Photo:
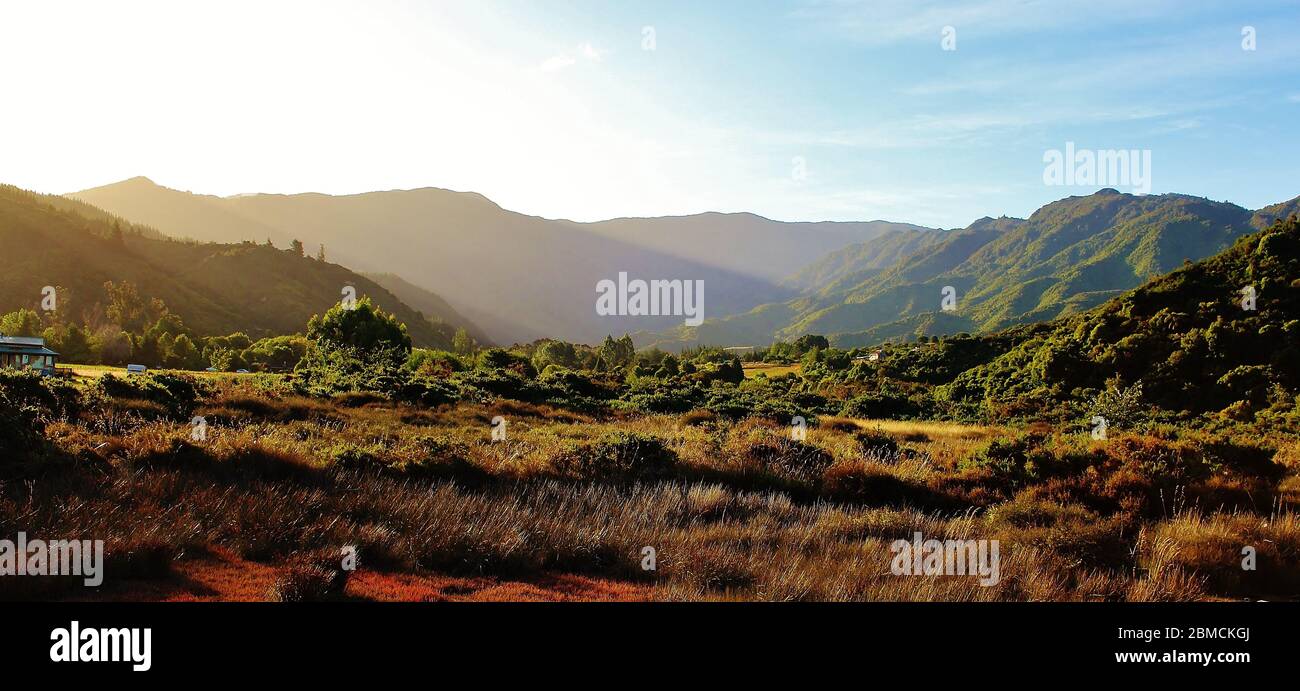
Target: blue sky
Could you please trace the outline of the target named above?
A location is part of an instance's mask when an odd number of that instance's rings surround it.
[[[577,220],[717,211],[750,211],[781,220],[898,220],[954,228],[985,215],[1026,215],[1046,202],[1099,187],[1051,187],[1042,183],[1044,151],[1065,148],[1151,150],[1151,192],[1182,192],[1257,207],[1300,195],[1300,41],[1300,2],[1024,2],[818,1],[774,2],[475,2],[149,4],[37,3],[3,9],[0,58],[26,67],[14,87],[28,94],[23,111],[0,114],[8,145],[0,161],[0,181],[60,193],[140,174],[172,187],[216,194],[316,191],[335,193],[428,186],[477,191],[515,211]],[[1243,50],[1243,27],[1254,27],[1255,50]],[[952,27],[956,50],[943,50],[944,27]]]

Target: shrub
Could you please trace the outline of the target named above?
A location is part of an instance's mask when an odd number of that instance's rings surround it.
[[[830,453],[814,445],[801,441],[784,437],[774,437],[751,445],[748,450],[749,458],[766,468],[797,481],[812,483],[819,482],[824,471],[831,466],[834,460]]]
[[[434,407],[458,401],[461,395],[459,388],[449,382],[429,377],[414,377],[400,384],[396,392],[397,399],[405,402],[428,407]]]
[[[576,479],[646,480],[663,478],[672,474],[677,464],[677,454],[658,438],[640,434],[618,432],[606,436],[594,443],[577,445],[567,448],[551,459],[552,468],[561,476]]]
[[[40,417],[38,410],[31,406],[12,400],[6,392],[0,390],[0,466],[30,456],[34,450],[42,448],[46,442],[43,435],[45,426]]]
[[[855,436],[864,453],[869,456],[879,458],[885,458],[892,457],[897,454],[899,448],[897,442],[878,427],[874,429],[857,431]]]
[[[341,557],[322,553],[307,555],[294,555],[285,571],[277,579],[268,595],[271,600],[281,602],[309,602],[335,600],[343,597],[350,572],[342,568]]]
[[[881,419],[914,418],[922,412],[919,405],[908,397],[900,393],[885,391],[862,394],[844,403],[839,414],[847,417]]]
[[[117,399],[143,401],[161,406],[170,415],[177,418],[187,418],[193,411],[200,397],[206,390],[206,385],[192,376],[168,373],[150,373],[122,378],[109,374],[99,377],[90,388],[91,395]]]
[[[961,460],[958,465],[960,470],[981,469],[990,472],[996,479],[1014,484],[1044,479],[1065,469],[1056,455],[1046,447],[1046,438],[1036,434],[1026,434],[1017,436],[996,438],[967,458]]]
[[[81,395],[75,385],[47,377],[35,371],[0,370],[0,392],[4,393],[15,404],[33,407],[44,419],[49,420],[74,417],[82,408]]]

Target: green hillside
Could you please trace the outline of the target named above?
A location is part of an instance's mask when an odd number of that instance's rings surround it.
[[[835,346],[848,347],[957,331],[990,332],[1014,325],[1045,321],[1087,310],[1155,276],[1216,253],[1297,206],[1294,200],[1255,213],[1233,204],[1177,194],[1137,196],[1106,189],[1087,196],[1066,198],[1042,207],[1027,219],[984,218],[961,230],[894,233],[835,252],[792,276],[786,283],[805,294],[776,308],[768,306],[689,329],[642,335],[642,342],[670,348],[693,344],[744,345],[794,339],[805,334],[825,334]],[[956,292],[956,309],[941,313],[944,289],[950,287]],[[776,324],[773,315],[789,318]]]
[[[131,282],[146,301],[158,298],[197,335],[222,335],[241,331],[255,338],[300,332],[313,314],[322,313],[341,299],[344,286],[354,286],[358,297],[370,296],[375,303],[404,321],[416,344],[443,347],[450,345],[451,329],[437,326],[376,283],[341,266],[263,244],[214,244],[158,239],[146,229],[124,223],[116,231],[113,216],[66,198],[35,194],[10,186],[0,186],[0,240],[6,248],[0,259],[0,312],[39,307],[44,286],[58,287],[58,309],[72,319],[93,324],[104,320],[105,282]]]
[[[1087,312],[1058,320],[991,362],[967,371],[939,390],[939,398],[989,411],[1010,406],[1019,409],[1045,409],[1056,402],[1083,399],[1100,390],[1125,391],[1140,384],[1140,400],[1163,409],[1196,414],[1216,412],[1233,419],[1250,419],[1261,413],[1293,414],[1300,391],[1300,220],[1294,217],[1237,240],[1229,249],[1209,259],[1178,269]],[[1248,286],[1255,291],[1254,309],[1243,292]]]

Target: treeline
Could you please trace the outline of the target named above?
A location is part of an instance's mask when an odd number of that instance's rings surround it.
[[[132,282],[104,283],[103,299],[81,310],[81,320],[70,318],[72,297],[67,290],[55,288],[58,309],[46,310],[20,309],[0,316],[0,335],[43,337],[47,346],[59,353],[61,362],[73,364],[98,364],[118,366],[140,364],[148,367],[193,370],[212,368],[224,371],[247,369],[251,371],[290,372],[306,354],[307,340],[301,335],[278,336],[254,340],[242,332],[221,336],[200,336],[186,326],[181,316],[173,312],[159,298],[143,299]]]
[[[585,411],[696,412],[735,418],[757,415],[785,421],[831,414],[863,418],[941,419],[1000,423],[1046,421],[1086,428],[1100,419],[1118,428],[1195,421],[1203,426],[1265,423],[1273,428],[1300,432],[1300,220],[1293,217],[1237,241],[1230,250],[1147,283],[1083,314],[987,335],[924,336],[870,348],[834,349],[824,336],[810,335],[743,354],[743,359],[794,365],[777,375],[746,378],[741,353],[714,347],[697,347],[674,354],[655,349],[637,350],[627,335],[592,346],[548,339],[502,348],[481,349],[462,333],[451,350],[414,348],[405,323],[364,299],[311,318],[302,335],[252,340],[242,334],[197,339],[159,300],[143,301],[129,284],[105,284],[104,325],[49,323],[27,309],[0,318],[0,331],[44,336],[66,359],[119,364],[129,361],[158,366],[291,372],[281,383],[303,393],[330,396],[358,391],[424,405],[503,398]]]

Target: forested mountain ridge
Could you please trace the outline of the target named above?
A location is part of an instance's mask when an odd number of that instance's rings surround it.
[[[793,339],[805,334],[825,334],[835,346],[854,347],[913,336],[963,332],[990,332],[1013,325],[1039,322],[1083,311],[1184,263],[1213,255],[1296,206],[1295,200],[1252,212],[1234,204],[1178,194],[1137,196],[1106,189],[1091,195],[1066,198],[1040,208],[1027,219],[983,218],[963,229],[909,234],[894,233],[835,252],[792,276],[787,283],[805,294],[778,305],[766,305],[747,313],[667,332],[638,334],[638,342],[673,348],[697,344],[746,345]],[[956,299],[944,310],[945,290]]]
[[[95,325],[105,321],[105,283],[130,283],[144,300],[159,299],[196,334],[213,336],[242,332],[254,338],[298,333],[313,314],[322,313],[343,298],[345,285],[354,288],[358,298],[367,296],[405,323],[413,340],[421,345],[450,347],[452,329],[434,324],[377,283],[342,266],[305,256],[297,251],[255,243],[219,244],[157,239],[131,225],[124,226],[101,210],[88,211],[85,205],[60,197],[32,193],[10,186],[0,187],[0,240],[7,249],[0,256],[0,312],[39,308],[45,286],[56,288],[57,309],[69,318]]]
[[[1300,395],[1300,221],[1295,216],[1239,239],[1228,249],[1212,257],[1174,270],[1091,310],[1035,328],[1019,345],[988,363],[962,373],[953,382],[938,389],[939,399],[1007,412],[1043,410],[1060,401],[1076,399],[1090,391],[1133,392],[1132,398],[1165,410],[1217,414],[1246,421],[1260,414],[1294,415]]]

